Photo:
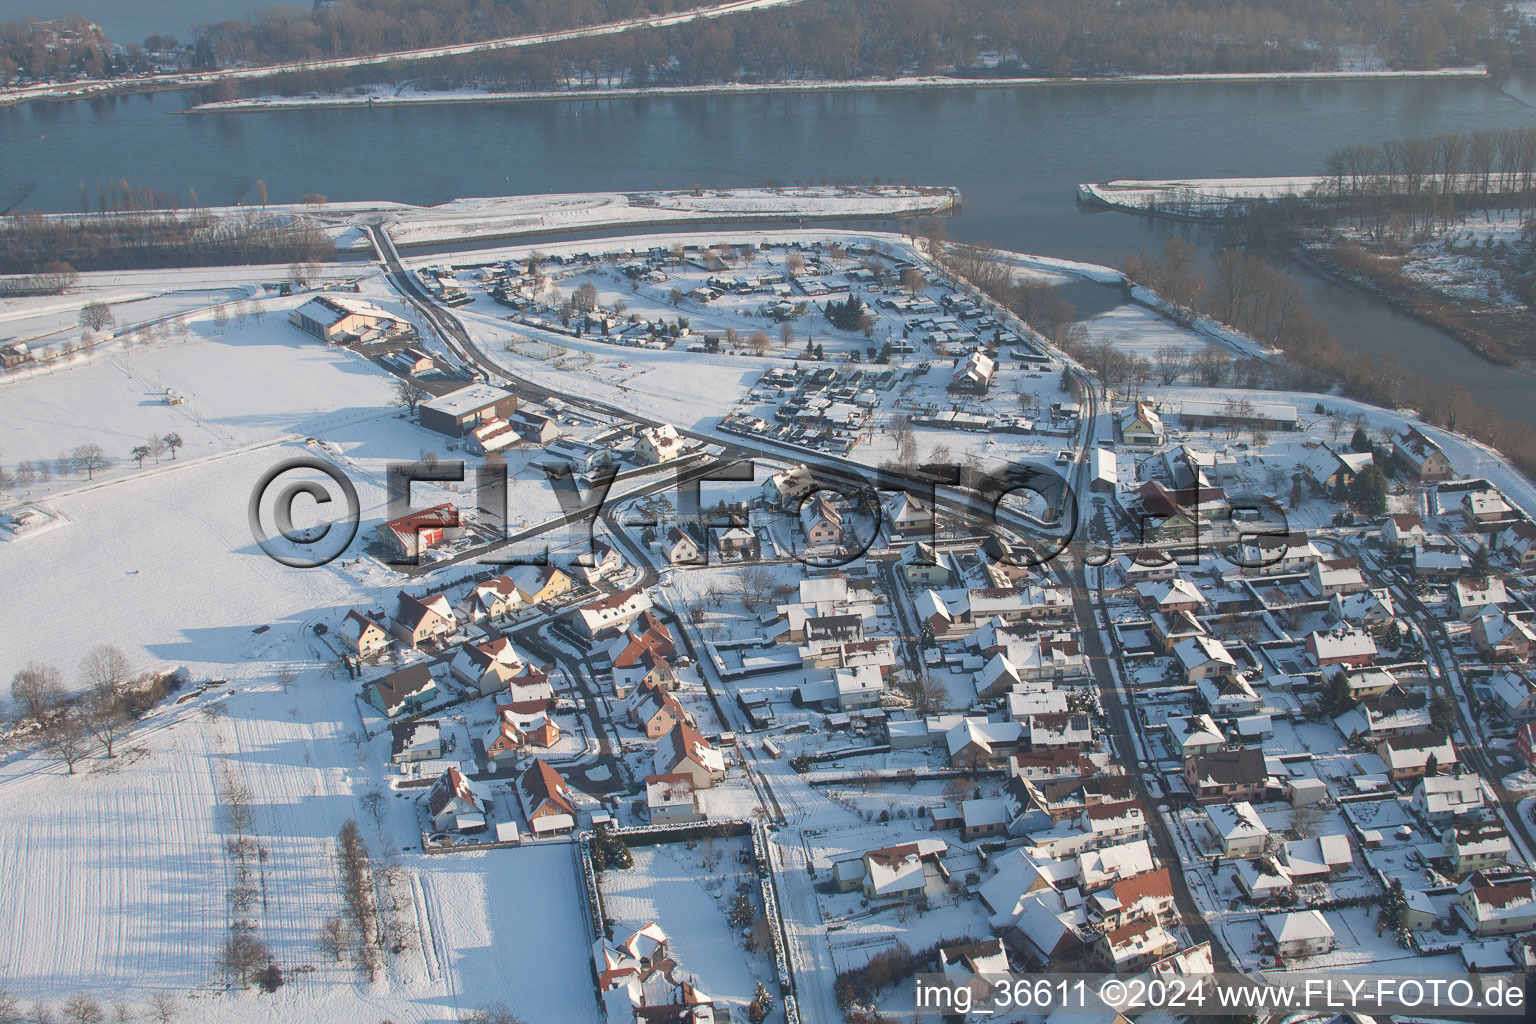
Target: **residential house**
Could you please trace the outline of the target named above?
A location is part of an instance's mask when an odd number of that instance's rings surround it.
[[[370,658],[386,651],[393,641],[392,635],[377,619],[363,614],[355,610],[350,610],[344,620],[340,634],[344,642],[360,658]]]
[[[662,424],[657,426],[644,428],[637,433],[634,449],[638,458],[646,464],[655,465],[674,460],[684,452],[686,445],[674,426],[670,424]]]
[[[1510,725],[1517,726],[1536,721],[1536,687],[1526,674],[1510,669],[1503,669],[1492,678],[1491,687],[1500,716]]]
[[[1182,758],[1215,753],[1225,747],[1227,739],[1209,713],[1186,717],[1173,717],[1168,720],[1169,733],[1175,752]]]
[[[457,631],[458,625],[457,617],[444,594],[436,594],[418,599],[402,591],[398,596],[398,608],[391,622],[394,634],[404,643],[414,649],[424,645],[441,643]]]
[[[1473,872],[1484,872],[1503,867],[1512,849],[1510,837],[1501,824],[1491,820],[1448,825],[1441,833],[1442,846],[1448,867],[1457,877]]]
[[[1094,950],[1097,958],[1106,968],[1117,973],[1135,972],[1177,951],[1178,941],[1164,926],[1149,920],[1138,920],[1122,926],[1104,931],[1095,944]]]
[[[1374,638],[1366,631],[1350,626],[1337,626],[1327,631],[1314,631],[1308,634],[1303,645],[1306,652],[1319,667],[1338,665],[1359,667],[1371,664],[1377,655],[1377,648]]]
[[[460,647],[451,662],[450,668],[452,676],[482,696],[488,696],[498,692],[510,685],[510,680],[522,670],[523,664],[507,637],[479,644],[465,644]]]
[[[1437,445],[1415,428],[1411,427],[1393,440],[1393,460],[1409,478],[1420,484],[1431,483],[1452,478],[1453,469],[1446,455]]]
[[[1201,804],[1262,800],[1268,789],[1270,776],[1262,751],[1250,746],[1191,757],[1186,760],[1185,781],[1190,791]]]
[[[512,761],[518,752],[531,748],[547,749],[554,746],[560,738],[560,731],[554,719],[546,711],[536,711],[526,714],[520,713],[511,705],[498,707],[497,719],[484,743],[486,759],[494,771],[498,761]]]
[[[931,881],[946,877],[939,859],[948,846],[942,840],[925,839],[892,847],[869,851],[853,862],[840,862],[834,866],[835,876],[841,889],[857,888],[869,899],[911,900],[923,895]]]
[[[995,361],[984,352],[979,350],[972,352],[958,363],[949,385],[949,391],[970,394],[984,394],[990,389],[996,368]]]
[[[1128,410],[1121,414],[1118,423],[1122,441],[1129,445],[1141,445],[1156,446],[1162,444],[1165,436],[1165,429],[1161,418],[1154,409],[1151,403],[1137,402]]]
[[[1410,548],[1428,541],[1428,535],[1418,514],[1405,513],[1389,515],[1383,522],[1381,529],[1383,539],[1389,544],[1402,548]]]
[[[1445,825],[1457,820],[1479,817],[1483,814],[1485,807],[1481,776],[1474,772],[1458,776],[1440,775],[1423,777],[1413,792],[1413,803],[1416,810],[1432,824]]]
[[[1527,662],[1530,658],[1533,645],[1536,641],[1536,628],[1531,625],[1525,616],[1512,612],[1507,613],[1495,607],[1488,607],[1471,620],[1470,637],[1475,648],[1488,660],[1496,662]]]
[[[1317,909],[1297,912],[1265,915],[1260,918],[1261,927],[1273,946],[1277,956],[1284,960],[1290,960],[1320,955],[1333,949],[1335,934],[1322,914]]]
[[[393,763],[399,764],[440,758],[443,754],[440,724],[437,720],[415,720],[391,724],[391,759]]]
[[[1270,831],[1249,802],[1244,799],[1226,805],[1216,804],[1205,807],[1206,827],[1219,846],[1223,856],[1230,858],[1252,858],[1263,854],[1269,842]]]
[[[671,565],[693,565],[704,564],[705,560],[702,556],[699,544],[690,531],[679,525],[672,525],[661,544],[662,550]]]
[[[538,607],[553,601],[570,593],[574,588],[574,582],[570,574],[560,567],[550,564],[541,565],[532,564],[514,567],[503,577],[511,581],[522,604],[531,607]]]
[[[647,738],[658,739],[667,733],[679,722],[691,724],[693,719],[671,693],[659,687],[640,687],[633,691],[627,701],[627,713],[630,723],[643,731]]]
[[[1512,517],[1513,510],[1511,506],[1496,488],[1466,491],[1462,496],[1460,506],[1463,519],[1468,529],[1474,531],[1485,530]]]
[[[364,693],[369,704],[387,717],[392,718],[418,711],[437,697],[438,691],[436,684],[426,665],[416,664],[396,671],[367,684]]]
[[[1329,615],[1336,623],[1362,627],[1373,631],[1385,627],[1396,618],[1395,604],[1389,590],[1385,588],[1376,588],[1348,594],[1334,594],[1329,605]]]
[[[485,787],[466,778],[458,768],[450,766],[434,784],[427,796],[427,811],[435,830],[442,832],[451,831],[466,833],[482,832],[487,826],[487,819],[491,806],[490,793]]]
[[[1490,877],[1482,872],[1475,872],[1458,884],[1455,911],[1461,921],[1473,935],[1481,937],[1526,932],[1536,927],[1536,895],[1530,877]]]
[[[1459,762],[1454,744],[1446,733],[1436,730],[1390,736],[1377,745],[1376,753],[1387,765],[1389,777],[1395,782],[1416,779],[1424,775],[1449,770]]]
[[[762,490],[764,499],[768,504],[781,507],[792,507],[808,494],[815,490],[817,485],[810,469],[803,462],[770,475],[763,485]]]
[[[725,765],[722,753],[708,742],[686,721],[677,721],[658,743],[653,758],[653,775],[687,774],[691,777],[695,789],[710,788],[725,777]]]
[[[521,593],[510,576],[502,575],[475,584],[456,608],[462,621],[473,622],[504,619],[525,607]]]
[[[577,609],[572,618],[576,632],[589,642],[608,638],[623,632],[652,606],[650,599],[643,589],[631,588],[588,603]]]
[[[1232,675],[1236,669],[1236,662],[1221,641],[1206,635],[1189,637],[1175,645],[1173,653],[1179,665],[1184,680],[1191,683],[1206,678]]]
[[[885,505],[885,517],[894,538],[931,538],[936,520],[933,508],[904,491],[898,491]]]
[[[557,834],[572,831],[577,825],[577,813],[574,801],[574,794],[566,780],[543,760],[536,757],[532,764],[519,777],[515,787],[530,829],[538,836]]]
[[[807,544],[810,548],[835,547],[841,545],[844,533],[842,511],[827,491],[816,491],[800,508],[799,517]]]
[[[1166,582],[1158,583],[1146,583],[1138,585],[1138,600],[1142,607],[1150,611],[1168,614],[1180,612],[1196,614],[1207,604],[1207,599],[1195,585],[1180,576]]]
[[[1490,607],[1495,607],[1508,603],[1509,597],[1505,581],[1498,576],[1480,576],[1455,580],[1450,587],[1450,606],[1456,617],[1468,622]]]
[[[692,776],[684,772],[653,774],[645,777],[647,817],[652,824],[660,824],[701,821],[705,817],[699,810]]]

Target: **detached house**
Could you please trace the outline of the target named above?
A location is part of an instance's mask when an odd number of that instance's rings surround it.
[[[902,538],[931,537],[935,524],[935,514],[931,507],[903,491],[898,493],[885,505],[885,516],[893,537]]]
[[[1525,674],[1508,669],[1497,673],[1492,682],[1492,688],[1500,716],[1511,725],[1517,726],[1536,721],[1536,687]]]
[[[1279,957],[1288,960],[1319,955],[1330,951],[1334,944],[1334,932],[1321,913],[1315,910],[1261,916],[1261,925]]]
[[[691,724],[692,718],[671,693],[659,687],[642,687],[633,691],[627,701],[628,717],[631,723],[642,730],[649,739],[659,739],[680,722]]]
[[[661,544],[662,550],[671,565],[695,565],[702,564],[706,561],[701,555],[699,543],[689,531],[678,525],[671,526]]]
[[[572,624],[578,634],[589,641],[605,639],[623,632],[652,606],[649,596],[641,588],[632,588],[586,604],[575,612]]]
[[[1413,547],[1423,543],[1429,538],[1421,518],[1418,514],[1395,514],[1387,516],[1382,525],[1382,536],[1387,543],[1406,548]]]
[[[649,821],[653,824],[700,821],[705,816],[699,811],[693,780],[689,773],[679,773],[649,774],[645,779],[647,813]]]
[[[826,491],[818,491],[800,507],[799,517],[808,546],[815,548],[825,546],[834,548],[843,542],[843,518],[842,511]]]
[[[1482,872],[1474,872],[1457,887],[1458,899],[1455,909],[1458,917],[1473,935],[1480,937],[1530,931],[1536,927],[1536,896],[1531,878],[1525,877],[1491,879]]]
[[[1194,682],[1203,679],[1234,674],[1236,667],[1236,661],[1220,641],[1208,636],[1200,635],[1183,640],[1176,644],[1173,652],[1186,682]]]
[[[1512,849],[1510,837],[1501,824],[1491,821],[1482,821],[1448,826],[1442,832],[1442,845],[1447,864],[1453,874],[1460,876],[1476,871],[1487,871],[1503,867]]]
[[[1339,626],[1326,632],[1316,631],[1308,634],[1304,643],[1305,651],[1319,667],[1338,665],[1357,667],[1372,664],[1377,654],[1377,647],[1374,639],[1368,632],[1348,626]]]
[[[695,789],[710,788],[725,777],[725,765],[722,753],[710,744],[686,721],[678,721],[658,743],[653,759],[653,773],[657,775],[685,774],[690,777]]]
[[[518,779],[516,786],[520,802],[531,829],[538,836],[572,831],[578,822],[573,793],[565,779],[541,759],[535,758],[532,764]]]
[[[453,677],[472,689],[481,696],[488,696],[503,690],[523,667],[522,662],[506,637],[480,644],[466,644],[461,646],[450,664]]]
[[[1498,662],[1525,662],[1530,659],[1532,648],[1536,641],[1536,631],[1523,616],[1505,612],[1495,607],[1488,607],[1474,617],[1471,622],[1470,637],[1475,648],[1488,660]]]
[[[549,749],[559,741],[560,729],[548,712],[536,711],[526,714],[519,713],[512,705],[498,707],[498,718],[485,742],[486,757],[493,770],[498,760],[509,759],[517,752],[529,748]]]
[[[1238,749],[1191,757],[1186,760],[1185,781],[1191,793],[1203,804],[1261,800],[1268,790],[1269,774],[1262,751],[1251,746]]]
[[[344,620],[340,634],[347,646],[356,653],[359,658],[370,658],[387,650],[393,639],[388,630],[378,621],[355,610],[350,610]]]
[[[458,768],[450,767],[434,784],[427,797],[427,810],[435,830],[474,833],[482,831],[487,827],[487,817],[491,804],[490,794],[484,787],[467,779]]]
[[[1223,856],[1230,858],[1250,858],[1262,855],[1269,841],[1270,833],[1267,827],[1249,802],[1241,799],[1228,805],[1212,805],[1206,808],[1206,828],[1219,845]]]
[[[1451,478],[1453,471],[1451,464],[1440,447],[1416,429],[1411,427],[1395,438],[1393,445],[1393,457],[1395,462],[1409,478],[1418,483],[1431,483]]]
[[[417,711],[437,697],[438,691],[435,682],[426,665],[416,664],[399,670],[368,684],[364,692],[368,703],[387,717],[392,718]]]
[[[1389,777],[1394,781],[1416,779],[1429,773],[1431,766],[1437,771],[1448,771],[1459,762],[1454,745],[1446,733],[1435,730],[1426,730],[1421,732],[1390,736],[1377,745],[1376,753],[1387,764]]]
[[[638,433],[635,443],[635,452],[641,461],[647,464],[655,465],[674,460],[684,452],[685,446],[675,427],[670,424],[662,424],[657,426],[644,428]]]
[[[419,648],[425,644],[442,642],[458,629],[457,619],[444,594],[437,594],[419,599],[402,592],[399,596],[398,609],[392,621],[393,632],[404,643],[413,648]]]
[[[1129,445],[1143,445],[1156,446],[1162,444],[1165,436],[1165,429],[1162,421],[1150,403],[1138,402],[1127,411],[1121,414],[1118,424],[1123,442]]]
[[[1177,951],[1178,941],[1166,928],[1150,920],[1140,920],[1103,932],[1095,945],[1095,955],[1106,968],[1117,973],[1125,973],[1137,971]]]

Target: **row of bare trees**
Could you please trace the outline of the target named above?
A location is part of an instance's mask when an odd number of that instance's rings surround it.
[[[119,1001],[107,1006],[89,993],[79,992],[68,997],[56,1013],[52,1007],[40,1000],[24,1007],[21,1000],[4,988],[0,988],[0,1024],[56,1024],[61,1020],[67,1024],[127,1024],[142,1021],[154,1024],[173,1024],[180,1019],[179,1002],[171,996],[161,993],[152,994],[142,1009],[137,1009],[127,1003]]]
[[[1486,210],[1495,199],[1513,204],[1521,215],[1536,203],[1536,126],[1521,126],[1497,130],[1487,129],[1388,140],[1379,146],[1354,144],[1331,153],[1325,161],[1331,194],[1340,211],[1359,227],[1381,230],[1391,216],[1404,216],[1410,233],[1438,222],[1443,229],[1465,217],[1475,203]]]
[[[77,271],[173,266],[209,266],[233,264],[315,262],[326,258],[335,251],[332,241],[309,217],[277,217],[252,209],[228,213],[151,211],[50,216],[31,211],[0,217],[0,274],[40,275],[64,262]]]
[[[12,678],[13,725],[21,733],[35,735],[45,750],[73,774],[79,762],[88,756],[94,739],[106,759],[114,758],[117,744],[133,720],[163,695],[163,683],[154,675],[136,676],[126,655],[112,645],[100,645],[90,650],[80,663],[77,677],[83,692],[72,696],[67,692],[61,672],[53,665],[34,661],[23,666]]]

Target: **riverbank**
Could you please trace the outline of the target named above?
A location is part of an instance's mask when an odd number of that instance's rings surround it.
[[[1359,247],[1344,249],[1323,238],[1302,239],[1287,251],[1290,257],[1314,273],[1364,291],[1412,317],[1444,332],[1473,354],[1494,365],[1527,374],[1536,373],[1536,352],[1518,346],[1522,339],[1536,338],[1536,321],[1529,307],[1511,295],[1458,295],[1426,283],[1405,270],[1406,254],[1389,255]]]
[[[1085,85],[1093,86],[1183,83],[1228,83],[1394,79],[1487,78],[1485,67],[1410,71],[1370,70],[1304,72],[1106,76],[1102,77],[1032,77],[976,78],[949,76],[912,76],[842,81],[821,80],[767,83],[730,83],[667,87],[609,87],[513,92],[473,90],[403,92],[373,91],[357,95],[317,93],[299,97],[264,96],[199,104],[174,113],[197,114],[333,108],[364,108],[477,103],[517,103],[727,95],[856,91],[916,91],[936,89],[985,89]]]

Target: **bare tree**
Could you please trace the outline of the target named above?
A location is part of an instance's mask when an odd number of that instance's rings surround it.
[[[100,1003],[88,994],[82,992],[71,995],[64,1005],[63,1012],[66,1020],[75,1024],[101,1024],[105,1019],[106,1015]]]
[[[81,661],[79,672],[81,681],[89,690],[107,689],[120,692],[128,681],[132,673],[131,663],[125,654],[117,647],[102,643],[91,649]]]
[[[61,763],[66,766],[68,774],[74,775],[77,762],[85,756],[89,734],[80,715],[70,705],[60,705],[57,711],[44,723],[40,734],[44,748]]]
[[[255,935],[255,926],[250,920],[238,920],[231,925],[228,935],[218,951],[217,962],[220,968],[238,980],[242,987],[246,986],[250,977],[270,960],[265,944]]]
[[[317,942],[322,951],[332,956],[337,963],[344,960],[354,944],[354,932],[350,925],[339,916],[334,916],[323,922]]]
[[[394,383],[394,393],[393,404],[406,409],[413,416],[416,412],[418,407],[430,394],[424,387],[414,380],[407,378],[399,378]]]
[[[901,278],[901,285],[910,293],[914,295],[926,287],[927,281],[921,270],[914,267],[903,271]]]
[[[771,339],[767,333],[760,331],[756,331],[751,334],[748,339],[748,343],[753,353],[758,356],[765,356],[769,351],[771,347]]]
[[[70,460],[75,470],[87,472],[88,480],[92,478],[95,471],[107,468],[111,463],[103,448],[99,445],[94,443],[86,443],[77,446],[70,452]]]
[[[115,324],[115,316],[107,305],[99,301],[94,301],[81,308],[77,318],[80,325],[90,330],[99,331]]]
[[[21,1019],[21,1008],[19,1000],[6,989],[0,986],[0,1024],[17,1024]]]
[[[162,993],[153,993],[148,1000],[150,1015],[155,1024],[174,1024],[179,1014],[179,1009],[174,998]]]
[[[35,1001],[30,1008],[25,1019],[28,1024],[55,1024],[57,1018],[47,1004],[40,1001]]]
[[[1159,346],[1154,353],[1155,366],[1159,379],[1164,386],[1171,385],[1188,371],[1191,363],[1189,351],[1181,346],[1172,344]]]
[[[23,719],[41,725],[52,715],[63,699],[64,689],[61,676],[56,668],[51,665],[37,662],[29,662],[13,676],[12,689],[12,698],[16,703]]]
[[[184,442],[179,434],[172,432],[163,436],[162,440],[166,448],[169,452],[173,461],[175,461],[177,449],[183,446]]]

